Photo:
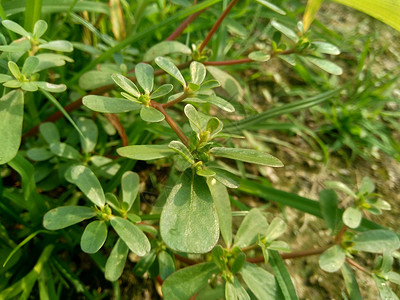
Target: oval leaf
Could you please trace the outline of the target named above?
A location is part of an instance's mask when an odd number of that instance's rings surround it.
[[[173,90],[173,85],[171,84],[164,84],[155,90],[150,96],[151,99],[155,99],[166,95]]]
[[[164,120],[165,118],[165,117],[161,112],[156,109],[152,107],[148,107],[143,105],[140,111],[140,116],[144,121],[151,122],[159,122]]]
[[[88,207],[78,206],[66,206],[62,207],[58,207],[47,212],[44,216],[43,221],[43,225],[46,229],[51,230],[58,230],[72,225],[80,222],[86,219],[93,218],[96,214],[94,209]]]
[[[346,256],[345,252],[339,245],[335,245],[322,253],[322,254],[319,258],[319,264],[322,269],[327,272],[335,272],[339,270],[342,266],[345,261]]]
[[[262,51],[254,51],[256,52],[252,52],[247,56],[251,59],[255,61],[265,62],[269,60],[272,57],[269,54],[265,53]]]
[[[97,142],[98,133],[98,129],[94,121],[93,120],[81,117],[77,121],[77,125],[80,129],[83,134],[83,136],[79,135],[81,145],[84,152],[88,153],[94,150],[95,147]]]
[[[92,254],[97,252],[103,245],[106,240],[107,236],[107,226],[104,221],[94,221],[87,225],[81,237],[81,248],[84,252]]]
[[[161,236],[167,245],[172,249],[176,251],[191,253],[205,253],[211,250],[217,242],[219,235],[218,219],[211,194],[204,178],[195,175],[192,169],[189,169],[184,172],[179,180],[170,193],[162,210],[160,222],[160,228]]]
[[[268,224],[266,219],[263,215],[258,209],[254,208],[249,211],[249,212],[243,220],[236,234],[234,241],[234,245],[241,248],[246,247],[256,242],[258,233],[259,234],[265,235],[268,229]]]
[[[130,146],[122,147],[117,149],[117,153],[121,156],[137,160],[149,160],[163,158],[171,155],[176,153],[167,146],[169,145],[132,145]]]
[[[228,148],[222,147],[214,147],[209,151],[214,155],[236,160],[244,161],[245,162],[258,164],[273,167],[282,167],[283,163],[275,157],[267,153],[251,149]]]
[[[170,275],[175,272],[175,262],[171,255],[167,252],[165,251],[161,251],[158,255],[159,268],[160,274],[161,279],[164,280]]]
[[[8,162],[14,158],[18,151],[20,145],[21,139],[23,118],[24,112],[24,93],[20,90],[17,90],[9,92],[0,98],[0,143],[1,147],[0,160],[0,165]]]
[[[83,97],[83,104],[90,109],[98,112],[107,113],[118,113],[127,112],[131,111],[138,110],[142,107],[142,105],[123,98],[111,98],[102,96],[94,95],[91,95]]]
[[[286,229],[286,224],[282,219],[275,217],[277,218],[274,218],[268,227],[268,228],[265,234],[265,237],[268,242],[271,242],[276,239],[284,233]]]
[[[151,47],[145,54],[143,58],[144,61],[152,61],[158,56],[164,56],[171,53],[181,53],[186,55],[190,55],[191,53],[191,49],[185,45],[179,42],[175,41],[163,41]]]
[[[147,237],[139,228],[129,221],[120,217],[113,217],[110,222],[112,226],[120,237],[126,244],[131,251],[139,256],[143,256],[150,251],[151,247],[150,243]]]
[[[55,124],[50,122],[47,122],[40,124],[39,129],[40,133],[45,140],[48,144],[56,143],[60,142],[60,137],[59,132]]]
[[[196,61],[193,61],[190,65],[191,82],[196,84],[199,85],[203,82],[206,75],[206,69],[204,65],[203,64]]]
[[[137,98],[141,95],[137,87],[131,80],[124,76],[120,74],[112,74],[111,77],[116,84],[124,90],[130,94]]]
[[[125,243],[121,238],[119,238],[116,243],[112,250],[108,259],[107,260],[105,267],[105,278],[110,281],[116,281],[122,274],[125,264],[129,251],[129,249]]]
[[[398,237],[396,233],[388,230],[378,229],[380,230],[371,230],[364,232],[360,233],[354,237],[353,241],[354,243],[353,249],[361,251],[369,252],[374,253],[382,253],[386,251],[392,252],[400,247],[400,242]]]
[[[50,148],[51,152],[60,157],[73,160],[80,160],[80,153],[73,147],[65,143],[61,143],[57,142],[59,143],[52,143],[50,146]]]
[[[360,225],[362,218],[362,213],[360,209],[355,207],[348,207],[343,214],[343,223],[347,226],[351,228],[356,228]]]
[[[7,29],[16,33],[22,36],[26,37],[30,37],[30,34],[22,27],[17,23],[13,21],[9,20],[4,20],[3,22],[2,20],[2,25],[7,28]]]
[[[176,79],[185,87],[186,85],[186,83],[182,75],[177,67],[168,59],[160,56],[155,59],[156,64],[162,69],[170,75]]]
[[[321,69],[331,74],[336,75],[342,75],[343,71],[342,68],[335,64],[327,60],[315,57],[307,56],[306,59],[307,60]]]
[[[86,195],[88,199],[98,206],[102,208],[105,204],[105,196],[102,188],[97,178],[94,174],[88,167],[82,165],[78,165],[69,169],[68,176],[66,176],[68,181],[77,185],[80,190]]]
[[[54,40],[56,41],[51,41],[47,43],[39,45],[38,49],[45,49],[57,51],[66,52],[72,52],[73,50],[73,45],[69,42],[65,40]]]
[[[191,164],[193,164],[195,163],[194,158],[187,147],[181,142],[179,141],[171,141],[168,146],[170,148],[179,154],[187,161]]]
[[[121,179],[122,196],[122,200],[126,207],[126,211],[129,211],[133,204],[137,196],[139,189],[139,177],[137,173],[130,171],[126,171],[123,175]]]
[[[85,90],[91,90],[108,85],[110,85],[114,83],[110,73],[94,70],[93,70],[83,74],[79,79],[79,87],[80,87]]]
[[[258,299],[278,299],[277,291],[278,293],[275,277],[267,271],[257,266],[250,263],[245,263],[240,272],[244,281],[249,288]]]
[[[135,70],[136,77],[139,84],[147,94],[150,94],[153,88],[154,80],[154,70],[152,66],[148,64],[142,63],[140,63],[136,65]]]

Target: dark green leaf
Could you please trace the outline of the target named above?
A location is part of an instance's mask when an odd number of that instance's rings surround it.
[[[173,273],[175,272],[175,262],[173,258],[168,252],[164,251],[160,251],[158,255],[159,269],[161,279],[164,280]]]
[[[112,226],[120,237],[126,244],[131,251],[139,256],[143,256],[150,251],[151,247],[150,243],[147,237],[139,228],[129,221],[120,217],[113,217],[110,222]]]
[[[326,225],[330,230],[333,236],[336,232],[341,220],[340,217],[340,212],[338,209],[338,202],[337,195],[334,190],[325,189],[320,192],[319,197],[319,202],[321,213],[326,224]]]
[[[153,250],[152,250],[140,259],[136,264],[133,270],[133,272],[135,275],[140,277],[144,275],[148,270],[154,262],[156,258],[156,252]]]
[[[61,142],[60,141],[60,136],[57,127],[54,125],[55,124],[50,122],[40,123],[39,129],[40,133],[45,140],[48,144],[57,143]]]
[[[239,186],[239,178],[235,175],[223,169],[214,167],[210,167],[208,168],[216,173],[217,174],[213,177],[217,180],[224,185],[229,188],[238,188]]]
[[[91,208],[82,206],[66,206],[62,207],[58,207],[47,212],[44,216],[43,221],[43,225],[46,229],[51,230],[58,230],[72,225],[93,217],[96,215],[95,210]]]
[[[233,274],[237,274],[242,268],[244,265],[246,261],[246,255],[241,250],[236,256],[234,259],[233,263],[230,265],[230,269]]]
[[[396,294],[392,291],[387,282],[383,279],[374,274],[372,274],[372,276],[374,280],[379,291],[380,296],[382,300],[399,300],[399,299]]]
[[[79,85],[82,89],[87,90],[91,90],[104,86],[113,84],[114,82],[110,73],[94,70],[87,72],[82,75],[79,80]]]
[[[218,272],[218,268],[216,266],[212,261],[208,263],[202,263],[192,266],[184,268],[170,275],[164,282],[162,286],[162,290],[163,294],[165,300],[179,300],[188,299],[199,291],[205,286],[207,285],[208,281],[211,277],[211,275]]]
[[[94,221],[87,225],[82,235],[80,244],[83,251],[87,253],[96,253],[103,245],[106,240],[107,236],[107,224],[103,221]]]
[[[204,178],[196,175],[191,168],[184,172],[179,180],[170,193],[161,213],[160,226],[161,235],[166,244],[173,250],[178,251],[192,253],[205,253],[211,250],[217,242],[219,235],[218,219],[211,194]]]

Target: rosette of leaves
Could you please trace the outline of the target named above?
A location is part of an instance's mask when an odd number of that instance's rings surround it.
[[[197,293],[200,298],[206,297],[206,295],[219,295],[213,297],[228,299],[250,299],[249,291],[258,299],[283,299],[282,293],[289,295],[287,299],[297,299],[293,285],[289,276],[283,278],[282,274],[288,275],[286,269],[279,259],[276,258],[277,252],[270,248],[269,251],[272,251],[271,260],[275,276],[270,273],[263,268],[246,262],[246,254],[239,248],[257,244],[257,237],[261,235],[267,236],[270,241],[274,240],[279,234],[274,232],[278,227],[278,232],[282,234],[282,223],[276,220],[271,223],[272,227],[270,229],[267,221],[259,209],[252,209],[248,213],[241,224],[235,237],[233,247],[224,248],[219,245],[213,248],[211,255],[212,261],[181,269],[168,277],[163,284],[162,289],[164,298],[168,300],[171,299],[188,299]],[[230,245],[230,239],[224,238],[226,245]],[[279,224],[278,226],[272,224]]]
[[[382,210],[390,210],[391,208],[390,204],[386,201],[382,199],[380,195],[374,192],[375,188],[374,184],[369,177],[364,177],[361,182],[360,188],[357,192],[353,192],[348,186],[341,182],[335,181],[329,181],[325,182],[325,186],[329,188],[335,189],[339,190],[343,192],[354,199],[354,205],[347,208],[345,210],[342,217],[343,223],[347,226],[351,228],[356,228],[360,225],[362,218],[362,211],[367,211],[375,215],[379,215],[382,214]]]
[[[315,66],[328,73],[335,75],[341,75],[343,71],[338,65],[324,58],[324,55],[339,55],[340,51],[337,47],[329,43],[321,41],[310,41],[308,36],[310,32],[304,32],[303,24],[300,20],[297,25],[297,33],[290,28],[272,19],[271,25],[277,32],[271,40],[272,48],[270,52],[260,51],[251,52],[248,57],[253,60],[263,62],[267,61],[272,57],[271,53],[293,66],[299,61]],[[288,43],[283,43],[281,37],[283,34],[287,39]]]
[[[113,194],[109,193],[105,194],[97,178],[89,168],[83,165],[77,165],[70,168],[67,172],[66,177],[71,183],[76,184],[86,197],[95,205],[94,207],[78,206],[66,206],[54,208],[46,213],[43,219],[43,226],[49,230],[59,230],[78,223],[95,217],[97,220],[90,222],[86,227],[81,238],[81,247],[84,252],[89,253],[96,253],[104,244],[107,238],[108,228],[109,224],[115,230],[119,237],[106,263],[105,271],[105,275],[108,280],[114,281],[118,279],[122,273],[129,250],[140,256],[146,255],[150,250],[151,246],[147,237],[136,223],[140,222],[141,218],[130,211],[137,197],[139,186],[139,177],[136,173],[129,171],[124,173],[121,180],[122,197],[120,200]]]

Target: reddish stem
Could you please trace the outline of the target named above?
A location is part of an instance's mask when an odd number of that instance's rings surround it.
[[[207,61],[202,63],[205,65],[216,66],[220,66],[233,65],[245,63],[253,62],[255,61],[249,58],[244,58],[242,59],[231,60],[223,61]]]
[[[343,226],[340,231],[335,238],[335,242],[336,244],[340,244],[343,236],[347,229],[346,225],[343,225]]]
[[[367,274],[370,274],[370,272],[365,268],[357,263],[351,259],[350,258],[346,258],[346,262],[353,266],[354,267]]]
[[[127,146],[129,145],[129,141],[125,130],[119,119],[118,115],[114,114],[105,114],[105,116],[111,124],[117,131],[122,141],[122,146]]]
[[[151,99],[150,105],[158,110],[165,116],[165,120],[177,135],[183,143],[187,146],[189,146],[189,141],[185,134],[183,132],[171,117],[165,110],[163,106],[159,103],[152,100]]]
[[[162,104],[162,106],[164,109],[172,106],[182,101],[188,97],[188,95],[185,91],[182,95],[172,101],[165,103]]]
[[[200,263],[192,259],[184,257],[178,254],[174,254],[175,259],[179,260],[179,261],[183,262],[188,265],[194,265]]]
[[[238,1],[239,0],[233,0],[226,8],[213,26],[210,30],[208,34],[204,40],[199,47],[199,52],[201,53],[209,42],[212,37],[215,33],[221,24],[222,22],[230,11]]]
[[[281,254],[282,259],[290,259],[303,257],[321,254],[322,253],[330,247],[331,246],[320,247],[322,248],[305,250],[296,252],[286,253]],[[259,263],[264,262],[264,258],[265,257],[261,256],[259,257],[247,258],[247,261],[253,263]]]
[[[178,26],[170,36],[166,38],[166,41],[171,41],[176,39],[187,27],[189,25],[202,13],[207,9],[208,8],[206,8],[191,15],[186,18],[182,24]]]

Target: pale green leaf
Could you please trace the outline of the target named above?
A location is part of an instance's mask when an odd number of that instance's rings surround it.
[[[94,221],[87,225],[81,237],[81,241],[80,243],[82,251],[92,254],[97,252],[104,244],[107,237],[107,224],[103,221]]]
[[[72,61],[74,60],[67,56],[59,54],[53,53],[40,53],[42,54],[37,54],[36,57],[39,58],[39,65],[36,70],[36,72],[39,72],[45,69],[56,67],[64,66],[66,62],[74,62]],[[97,83],[98,85],[97,87],[105,85],[105,84],[101,85],[97,82],[98,78],[94,78],[96,80],[91,83]]]
[[[233,283],[226,281],[225,286],[225,299],[228,300],[250,300],[250,298],[245,289],[241,286],[239,281],[238,281],[237,277],[234,277],[233,282]]]
[[[60,137],[59,132],[55,124],[50,122],[40,123],[39,129],[40,133],[44,139],[48,144],[57,143],[61,142],[60,141]]]
[[[372,274],[372,276],[374,280],[379,291],[380,298],[383,300],[399,300],[399,299],[389,286],[385,279],[382,278],[374,274]]]
[[[271,58],[270,54],[268,54],[262,51],[255,51],[253,52],[252,52],[247,56],[251,59],[255,61],[265,62],[269,60]]]
[[[355,207],[348,207],[344,212],[342,217],[343,219],[343,223],[347,226],[351,228],[356,228],[360,225],[362,218],[362,213],[360,209]]]
[[[32,35],[29,33],[22,27],[17,23],[13,21],[9,20],[3,20],[2,22],[3,26],[7,28],[7,29],[16,33],[22,36],[26,37],[30,37]]]
[[[397,234],[393,232],[388,230],[379,229],[377,230],[371,230],[360,233],[353,238],[354,245],[353,249],[361,251],[369,252],[374,253],[382,253],[386,251],[390,251],[391,252],[398,249],[400,246],[400,242]]]
[[[84,152],[88,153],[93,151],[96,145],[98,136],[98,129],[96,124],[93,120],[81,117],[76,121],[77,125],[80,129],[83,134],[83,136],[79,136],[82,149]]]
[[[31,75],[39,65],[39,60],[37,57],[33,56],[29,56],[25,61],[21,71],[22,75],[23,74],[27,77],[31,76]]]
[[[79,86],[84,90],[92,90],[101,87],[113,84],[114,82],[111,74],[110,73],[94,70],[93,70],[83,74],[79,79]]]
[[[179,42],[175,41],[163,41],[149,48],[145,54],[143,58],[144,61],[152,61],[158,56],[164,56],[173,53],[181,53],[186,55],[190,55],[191,53],[191,49],[185,45]]]
[[[268,242],[272,242],[273,241],[283,234],[286,230],[286,224],[282,219],[275,217],[277,218],[274,218],[268,227],[267,231],[265,233],[265,237]]]
[[[206,69],[203,64],[195,61],[193,61],[190,65],[191,82],[196,84],[201,85],[206,75]]]
[[[22,82],[21,89],[25,90],[23,91],[33,92],[38,90],[38,86],[34,83],[36,82]]]
[[[149,160],[163,158],[171,155],[176,153],[167,146],[169,145],[131,145],[123,147],[117,149],[117,153],[121,156],[137,160]]]
[[[321,6],[322,0],[308,0],[307,3],[307,4],[303,17],[303,25],[304,31],[307,31],[309,28],[314,19],[316,14]]]
[[[120,237],[126,244],[130,250],[134,253],[139,256],[143,256],[150,251],[151,247],[150,243],[147,237],[139,228],[129,221],[120,217],[113,217],[110,222],[112,226]]]
[[[152,66],[148,64],[142,63],[140,63],[136,65],[135,70],[136,77],[139,84],[147,94],[151,94],[149,93],[153,90],[154,78],[154,70]]]
[[[362,300],[362,297],[360,293],[359,287],[355,277],[354,273],[350,267],[346,264],[344,264],[341,268],[342,275],[344,280],[347,292],[350,297],[351,300]]]
[[[38,86],[37,87],[43,90],[53,93],[58,93],[63,92],[67,89],[66,85],[62,84],[54,84],[42,81],[36,81],[32,83],[34,83]]]
[[[58,230],[75,224],[87,219],[93,218],[96,214],[95,210],[91,208],[82,206],[64,206],[62,207],[58,207],[47,212],[44,216],[43,221],[43,225],[46,229],[51,230]]]
[[[241,85],[233,76],[222,70],[216,67],[211,66],[207,66],[207,71],[218,81],[221,86],[229,95],[231,97],[237,101],[238,101],[242,100],[244,95],[244,91]]]
[[[171,141],[168,146],[170,148],[179,154],[187,161],[191,164],[193,164],[195,163],[194,158],[187,147],[181,142],[179,141]]]
[[[213,147],[210,151],[213,155],[231,159],[238,160],[250,163],[258,164],[273,167],[282,167],[283,163],[275,157],[267,153],[251,149],[233,148],[217,147]]]
[[[337,181],[325,181],[324,184],[327,187],[332,189],[336,189],[341,191],[345,193],[354,198],[357,198],[357,196],[348,186],[341,182]]]
[[[34,26],[33,33],[36,38],[40,38],[47,30],[48,26],[46,22],[43,20],[37,20]]]
[[[255,296],[259,299],[268,300],[277,299],[278,295],[277,294],[278,291],[276,282],[274,276],[267,271],[257,266],[250,263],[245,263],[240,272],[244,281],[249,288]]]
[[[219,235],[218,219],[211,194],[204,178],[196,175],[192,169],[187,169],[182,175],[170,193],[162,210],[160,221],[160,228],[161,236],[165,243],[172,249],[176,251],[192,253],[205,253],[211,250],[217,242]]]
[[[372,193],[375,189],[375,185],[369,177],[363,177],[360,187],[360,188],[357,194],[362,195],[368,194]]]
[[[298,37],[296,33],[291,29],[272,19],[271,24],[274,28],[282,33],[291,40],[295,42],[297,42],[299,38]]]
[[[44,161],[49,159],[55,155],[47,149],[45,148],[31,148],[27,150],[26,154],[29,159],[36,161]]]
[[[339,270],[341,268],[345,261],[346,256],[345,251],[339,246],[341,245],[336,245],[332,247],[323,252],[319,258],[319,264],[321,268],[322,269],[327,272],[335,272]]]
[[[138,110],[142,107],[142,105],[126,99],[122,98],[113,98],[95,95],[91,95],[83,97],[83,104],[90,109],[98,112],[107,113],[118,113],[127,112],[131,111]]]
[[[126,171],[123,175],[121,179],[122,197],[122,202],[125,203],[125,211],[129,211],[133,204],[137,196],[139,189],[139,177],[137,173],[130,171]]]
[[[282,15],[286,15],[286,12],[277,6],[273,4],[268,1],[264,0],[257,0],[255,1],[262,5],[263,5],[268,8],[277,13]]]
[[[51,152],[60,157],[67,158],[65,159],[77,160],[79,161],[81,157],[79,151],[77,150],[73,147],[65,143],[55,142],[57,143],[54,143],[50,144],[50,148]]]
[[[150,107],[142,105],[140,112],[140,116],[144,121],[151,122],[159,122],[164,120],[165,118],[164,114],[163,114],[158,110],[152,107]]]
[[[164,84],[155,90],[150,96],[151,99],[155,99],[166,95],[173,90],[173,85],[171,84]]]
[[[23,117],[24,113],[24,93],[20,90],[16,90],[10,92],[6,94],[0,98],[0,143],[1,147],[0,158],[0,165],[8,162],[14,158],[18,151],[21,141]]]
[[[137,98],[141,95],[137,87],[131,80],[124,76],[120,74],[112,74],[111,77],[116,84],[124,90],[130,94]]]
[[[258,209],[254,208],[249,211],[249,212],[243,220],[236,234],[234,241],[234,245],[241,248],[249,246],[253,244],[257,241],[258,234],[265,235],[268,229],[268,224],[266,219],[263,215]]]
[[[311,44],[314,45],[319,53],[321,53],[333,55],[339,55],[340,53],[340,49],[335,46],[329,43],[316,41]]]
[[[50,42],[39,45],[38,49],[44,49],[56,51],[67,52],[72,52],[73,50],[73,46],[70,42],[63,40],[53,40],[55,41],[50,41]]]
[[[331,74],[336,75],[342,75],[343,71],[342,68],[335,64],[327,60],[315,57],[310,56],[306,56],[305,59],[318,67],[323,70]]]
[[[102,188],[99,181],[95,175],[88,167],[82,165],[78,165],[70,168],[66,177],[68,181],[77,185],[80,190],[85,194],[88,199],[101,208],[105,206],[105,196]]]
[[[111,251],[106,263],[105,268],[104,274],[106,279],[110,281],[115,281],[122,275],[126,260],[128,255],[129,249],[123,240],[119,238]]]
[[[8,62],[8,67],[11,73],[14,77],[15,78],[18,80],[19,80],[21,76],[21,72],[18,66],[15,62],[11,61]]]
[[[156,64],[162,69],[177,80],[178,80],[185,88],[186,84],[185,80],[179,70],[169,59],[164,57],[159,56],[155,58],[155,60]]]

